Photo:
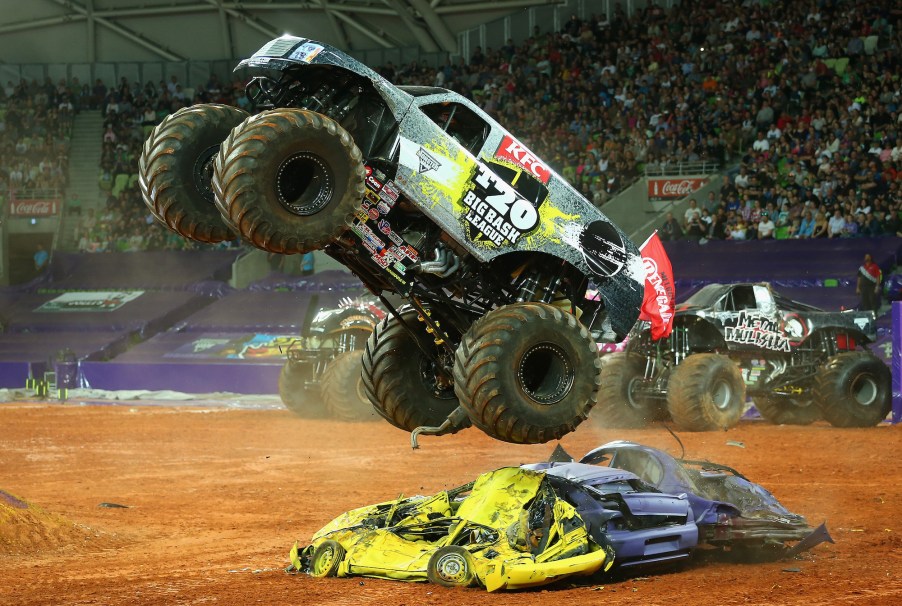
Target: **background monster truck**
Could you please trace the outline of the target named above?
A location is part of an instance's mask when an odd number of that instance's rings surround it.
[[[584,420],[597,398],[600,361],[590,331],[606,324],[621,338],[633,327],[642,300],[644,275],[638,249],[614,224],[521,143],[469,100],[441,88],[396,86],[335,48],[304,39],[283,35],[240,64],[255,74],[246,91],[259,113],[249,116],[240,109],[218,105],[195,105],[164,119],[146,141],[140,163],[140,182],[145,202],[159,220],[184,237],[209,243],[238,235],[269,252],[292,254],[322,249],[357,275],[391,312],[367,341],[363,359],[363,385],[377,412],[398,428],[419,433],[446,434],[473,424],[497,439],[533,444],[562,437]],[[389,292],[402,296],[409,305],[397,309],[384,298]],[[584,298],[591,279],[600,295],[596,301]]]
[[[286,362],[281,371],[278,386],[281,399],[287,408],[302,416],[317,416],[325,412],[334,417],[345,420],[363,420],[373,416],[373,409],[363,389],[361,374],[361,364],[364,345],[377,324],[386,317],[386,312],[370,299],[346,299],[337,308],[319,310],[302,335],[286,349]]]
[[[743,413],[747,392],[764,418],[776,424],[808,424],[822,417],[837,427],[873,426],[886,417],[891,405],[891,375],[886,365],[865,347],[876,339],[874,312],[827,312],[780,295],[764,284],[709,284],[677,307],[671,337],[653,342],[646,322],[639,322],[631,333],[624,352],[606,355],[602,373],[602,396],[593,416],[600,424],[611,427],[640,427],[651,421],[670,417],[681,429],[697,431],[732,427]]]

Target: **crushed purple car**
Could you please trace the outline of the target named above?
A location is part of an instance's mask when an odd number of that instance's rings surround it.
[[[755,560],[789,558],[822,542],[833,542],[824,524],[812,529],[803,516],[790,512],[768,491],[730,467],[710,462],[678,459],[659,449],[627,441],[614,441],[592,450],[578,462],[568,462],[558,455],[553,462],[530,464],[523,467],[545,471],[563,498],[575,506],[596,542],[611,545],[616,553],[615,566],[621,569],[642,565],[676,562],[688,559],[698,549],[717,549],[741,554]]]

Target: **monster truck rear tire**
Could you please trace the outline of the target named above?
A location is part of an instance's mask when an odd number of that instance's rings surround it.
[[[332,416],[338,419],[348,421],[357,421],[371,419],[377,415],[365,392],[361,375],[363,350],[355,350],[342,353],[335,357],[326,368],[321,380],[321,399]]]
[[[440,426],[459,405],[453,390],[450,377],[446,379],[447,386],[441,384],[433,362],[421,350],[414,338],[395,316],[390,315],[377,325],[367,341],[363,356],[363,368],[362,377],[364,390],[377,413],[399,429],[411,431],[421,426]],[[417,310],[409,309],[401,312],[401,317],[408,326],[422,330],[422,341],[435,348],[432,336],[426,332],[424,324],[418,320]]]
[[[232,226],[251,244],[266,251],[285,254],[304,253],[320,249],[344,232],[363,198],[365,173],[361,153],[348,132],[328,117],[312,112],[296,109],[275,109],[250,117],[232,131],[222,145],[214,163],[213,185],[217,206],[228,224]]]
[[[830,358],[818,374],[815,389],[815,397],[821,408],[824,418],[835,427],[867,427],[876,425],[885,418],[891,407],[891,374],[888,367],[877,357],[866,351],[840,353]]]
[[[780,397],[755,396],[753,400],[756,408],[763,418],[774,425],[808,425],[823,418],[821,410],[813,400],[799,400],[792,398]]]
[[[599,372],[601,364],[596,345],[589,332],[574,316],[553,306],[541,303],[516,303],[489,311],[469,328],[457,350],[454,368],[455,392],[474,425],[498,440],[515,443],[542,443],[560,438],[571,431],[585,419],[596,401],[600,381]]]
[[[211,183],[213,159],[220,146],[235,126],[247,118],[248,113],[238,108],[216,104],[200,104],[184,108],[168,116],[154,128],[144,145],[139,164],[139,184],[144,202],[158,221],[185,238],[206,243],[212,243],[233,239],[235,235],[224,222],[215,204]]]
[[[674,422],[680,429],[688,431],[707,431],[720,429],[725,430],[737,424],[743,412],[745,397],[745,387],[739,367],[727,356],[709,353],[692,354],[673,369],[668,385],[667,408]]]
[[[661,417],[662,402],[634,394],[633,389],[637,381],[643,381],[644,374],[640,361],[621,352],[602,355],[598,402],[592,412],[590,417],[595,424],[605,428],[642,428]]]
[[[316,392],[308,386],[309,370],[300,365],[288,360],[283,366],[280,372],[278,383],[280,397],[286,408],[298,415],[304,417],[324,417],[323,410],[317,400]]]

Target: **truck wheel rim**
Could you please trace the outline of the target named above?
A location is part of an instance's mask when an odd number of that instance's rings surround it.
[[[713,386],[711,392],[711,398],[716,408],[720,410],[727,410],[731,407],[731,403],[733,394],[733,389],[727,381],[719,380]]]
[[[332,199],[335,189],[334,178],[326,163],[318,156],[305,151],[293,155],[281,163],[277,173],[276,186],[279,202],[291,213],[301,216],[309,216],[317,213],[327,206]]]
[[[203,151],[197,158],[193,166],[192,175],[195,189],[202,197],[212,203],[214,199],[214,193],[212,189],[212,183],[214,159],[216,154],[219,149],[220,145],[214,145]]]
[[[562,401],[569,393],[575,377],[574,369],[566,352],[557,345],[549,343],[541,343],[530,348],[525,352],[520,361],[517,377],[519,386],[528,397],[539,404],[552,405]]]
[[[851,394],[857,403],[862,406],[868,407],[874,405],[877,399],[879,390],[877,385],[871,377],[866,375],[861,375],[854,380],[851,387]]]

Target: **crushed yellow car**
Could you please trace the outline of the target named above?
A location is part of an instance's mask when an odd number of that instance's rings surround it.
[[[337,517],[314,535],[311,544],[301,549],[296,543],[290,554],[292,568],[316,576],[363,576],[410,581],[428,581],[446,586],[483,586],[489,591],[524,588],[547,584],[568,577],[593,574],[611,568],[614,553],[610,544],[594,540],[574,507],[558,497],[543,472],[513,467],[506,467],[481,475],[475,482],[428,497],[409,497],[356,509]]]

